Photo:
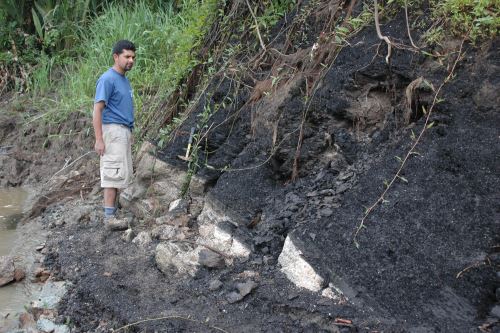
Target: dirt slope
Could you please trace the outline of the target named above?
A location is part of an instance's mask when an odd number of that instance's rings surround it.
[[[340,50],[329,44],[319,45],[320,55],[310,53],[329,17],[319,10],[306,18],[304,28],[289,39],[279,29],[292,29],[295,12],[278,24],[271,46],[286,53],[287,57],[265,52],[260,63],[245,64],[254,76],[236,76],[234,70],[213,78],[186,120],[157,157],[179,173],[188,171],[188,164],[177,157],[185,154],[190,128],[195,127],[200,140],[197,169],[186,195],[188,223],[183,230],[187,241],[178,246],[190,253],[192,242],[199,242],[207,214],[217,210],[225,219],[216,225],[218,232],[244,244],[250,252],[221,268],[199,267],[192,276],[162,272],[154,251],[166,240],[153,235],[159,217],[154,213],[133,217],[132,231],[152,238],[132,242],[122,233],[104,231],[100,209],[100,194],[74,196],[71,202],[49,206],[41,219],[52,232],[46,264],[52,267],[55,277],[72,281],[74,286],[60,306],[60,322],[70,318],[75,332],[102,332],[148,318],[170,317],[135,325],[130,331],[189,332],[252,332],[346,332],[382,330],[390,332],[470,332],[489,319],[495,300],[498,264],[499,196],[499,72],[498,39],[476,48],[466,44],[453,81],[446,84],[430,118],[430,126],[404,170],[381,205],[372,212],[358,238],[359,249],[354,245],[353,235],[366,207],[375,202],[384,189],[384,182],[391,179],[408,149],[425,122],[422,106],[429,110],[435,90],[448,75],[461,42],[451,40],[446,58],[429,57],[405,48],[394,48],[389,66],[385,61],[385,45],[379,42],[373,27],[367,27]],[[318,292],[298,287],[278,261],[288,237],[302,253],[291,261],[307,263],[321,280]],[[402,11],[382,27],[393,40],[407,44]],[[151,199],[154,183],[137,203],[151,202],[163,212],[168,206],[165,196]],[[251,281],[258,286],[236,302],[231,297],[239,285]],[[277,70],[272,64],[295,66],[272,84]],[[334,64],[320,74],[315,56]],[[215,111],[206,117],[207,105]],[[222,285],[212,289],[215,279]]]

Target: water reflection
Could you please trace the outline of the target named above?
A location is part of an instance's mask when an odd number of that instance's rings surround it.
[[[10,188],[6,189],[0,189],[0,255],[8,255],[16,240],[16,233],[15,231],[17,224],[21,217],[28,194],[24,189],[18,188]]]
[[[26,235],[30,238],[30,233],[26,234],[17,229],[18,223],[21,219],[25,204],[28,197],[28,192],[23,189],[18,188],[0,189],[0,256],[8,255],[19,256],[23,260],[22,267],[31,260],[26,260],[28,251],[27,246],[31,244],[31,239],[26,239]],[[23,310],[25,305],[29,303],[32,295],[32,289],[26,280],[20,283],[13,283],[0,288],[0,315],[11,314],[19,312]]]

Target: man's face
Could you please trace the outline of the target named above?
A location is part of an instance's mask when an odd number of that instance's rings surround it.
[[[132,69],[135,59],[135,52],[130,50],[125,50],[120,54],[113,54],[114,61],[117,66],[123,71],[123,73]]]

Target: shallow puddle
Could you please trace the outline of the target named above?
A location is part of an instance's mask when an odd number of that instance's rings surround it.
[[[16,265],[29,272],[35,261],[35,247],[44,241],[45,236],[40,227],[34,223],[30,223],[20,226],[18,223],[26,206],[29,194],[26,190],[18,188],[12,188],[6,189],[0,188],[0,256],[9,255],[16,257]],[[29,282],[30,277],[28,274],[26,279],[18,283],[12,283],[0,288],[0,315],[4,316],[8,313],[13,314],[23,311],[25,306],[28,305],[38,291],[40,287]]]

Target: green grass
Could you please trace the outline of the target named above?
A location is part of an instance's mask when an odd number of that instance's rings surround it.
[[[496,0],[447,0],[443,1],[439,1],[435,4],[434,17],[447,17],[446,22],[451,29],[451,32],[459,36],[469,36],[473,42],[479,39],[493,38],[497,36],[500,25],[500,1]]]
[[[71,113],[78,112],[91,116],[95,88],[95,83],[98,77],[112,65],[111,48],[118,39],[128,39],[136,43],[136,63],[133,69],[127,74],[133,87],[138,126],[159,100],[165,100],[169,94],[173,92],[181,80],[197,63],[192,50],[196,47],[210,25],[211,19],[215,14],[216,0],[184,0],[181,11],[176,13],[171,7],[161,8],[153,8],[145,2],[139,2],[131,6],[111,5],[104,9],[103,14],[97,17],[89,26],[83,36],[75,59],[63,62],[62,77],[58,80],[48,75],[51,70],[50,58],[42,58],[32,77],[31,91],[40,104],[51,109],[44,118],[47,121],[58,123],[63,122]],[[47,92],[48,87],[57,92],[57,97],[51,100],[43,97]]]

